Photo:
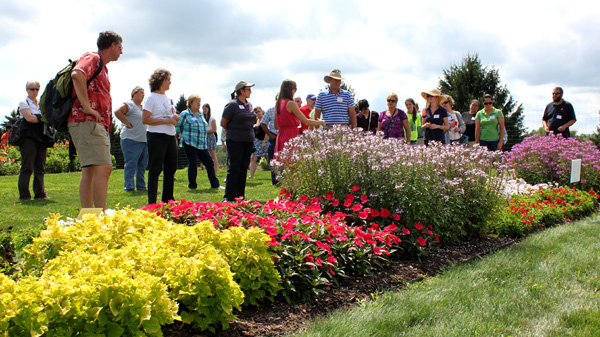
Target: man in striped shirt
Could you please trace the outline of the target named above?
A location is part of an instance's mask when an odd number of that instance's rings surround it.
[[[324,81],[330,85],[328,90],[319,93],[315,106],[315,119],[320,119],[322,114],[327,126],[342,125],[349,125],[354,129],[356,126],[356,115],[354,102],[351,93],[340,88],[343,78],[339,69],[335,69],[328,75],[324,77]]]

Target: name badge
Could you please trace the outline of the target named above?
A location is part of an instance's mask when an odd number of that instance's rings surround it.
[[[433,117],[434,119],[438,119],[439,118],[439,114],[434,114]]]
[[[491,120],[495,119],[495,115],[494,117],[493,115],[488,118]]]
[[[476,118],[477,117],[473,116],[471,118],[472,121],[476,120]]]
[[[337,102],[339,103],[343,103],[343,97],[337,97]]]
[[[562,115],[558,115],[555,117],[559,120],[562,119]]]
[[[243,105],[239,105],[240,110],[241,109],[245,109],[245,106]]]

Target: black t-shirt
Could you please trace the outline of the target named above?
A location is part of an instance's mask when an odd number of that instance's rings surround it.
[[[426,108],[426,114],[424,117],[423,124],[428,123],[444,126],[444,118],[448,118],[448,114],[446,109],[440,106],[435,112],[431,112],[430,108]],[[426,128],[425,131],[424,139],[430,141],[437,141],[445,143],[445,139],[444,130],[440,129],[436,129]]]
[[[255,139],[264,140],[266,134],[260,124],[255,126],[254,127],[254,131]]]
[[[544,113],[543,120],[547,122],[549,129],[558,135],[558,128],[572,120],[576,120],[576,119],[573,107],[569,102],[563,100],[562,104],[549,103],[546,107]],[[562,132],[563,137],[568,138],[570,135],[569,127]]]
[[[248,102],[244,103],[237,98],[232,100],[225,106],[222,117],[229,121],[227,125],[226,136],[226,141],[243,142],[254,142],[254,132],[253,128],[257,117],[253,110],[252,105]]]

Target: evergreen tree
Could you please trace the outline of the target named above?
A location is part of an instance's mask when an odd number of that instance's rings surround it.
[[[506,85],[502,85],[498,70],[493,67],[483,67],[477,54],[467,54],[459,65],[454,64],[448,69],[443,69],[443,78],[439,82],[439,89],[442,94],[447,94],[453,97],[455,101],[454,109],[461,112],[468,111],[471,100],[476,99],[482,101],[484,95],[488,93],[494,96],[494,106],[501,109],[505,119],[505,124],[508,137],[508,141],[503,146],[503,150],[510,150],[514,144],[520,143],[526,135],[526,131],[523,120],[524,118],[523,113],[524,111],[523,106],[513,99]]]
[[[178,101],[175,106],[175,109],[178,114],[179,114],[187,109],[187,100],[183,93],[181,94]]]
[[[16,120],[17,119],[16,110],[12,110],[11,114],[5,116],[5,120],[2,122],[1,126],[5,131],[7,128],[7,127],[12,125]]]

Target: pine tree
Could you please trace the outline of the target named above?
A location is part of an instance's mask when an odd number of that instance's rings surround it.
[[[175,109],[178,114],[179,114],[187,109],[187,100],[183,93],[181,94],[178,101],[175,106]]]
[[[454,109],[461,112],[468,111],[471,100],[477,99],[481,102],[485,94],[491,94],[494,98],[494,106],[501,109],[505,119],[505,124],[508,137],[508,141],[503,147],[504,150],[510,150],[514,144],[520,143],[526,135],[526,128],[524,127],[523,114],[524,111],[523,106],[513,99],[506,85],[502,85],[498,69],[491,67],[483,67],[477,54],[467,54],[459,65],[454,64],[448,69],[443,69],[443,78],[439,82],[439,89],[442,94],[446,94],[452,96],[455,101]]]

